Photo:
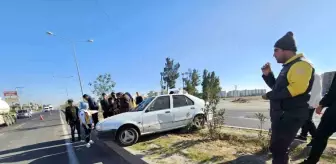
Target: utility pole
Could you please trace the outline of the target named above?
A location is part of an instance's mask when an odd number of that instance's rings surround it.
[[[20,109],[22,109],[22,105],[20,101],[20,95],[19,97],[18,89],[23,89],[25,87],[15,87],[16,93],[17,91],[18,102],[20,106]]]

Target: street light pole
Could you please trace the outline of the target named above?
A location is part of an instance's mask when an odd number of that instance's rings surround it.
[[[60,38],[64,39],[72,44],[73,51],[73,55],[76,66],[77,74],[78,78],[81,91],[82,96],[84,95],[83,90],[83,88],[80,74],[79,69],[78,63],[76,55],[76,47],[75,42],[70,39],[65,38],[61,37]],[[48,33],[46,34],[52,36],[56,36],[55,34],[49,31],[45,33]],[[91,43],[94,41],[91,39],[90,39],[85,42],[89,42]]]
[[[80,86],[82,97],[84,95],[83,90],[81,78],[79,70],[79,68],[76,55],[76,49],[75,44],[76,43],[72,42],[73,50],[73,55],[76,66],[78,78]]]

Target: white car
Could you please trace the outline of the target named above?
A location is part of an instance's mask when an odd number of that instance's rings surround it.
[[[171,94],[169,95],[163,95],[147,98],[133,110],[129,112],[119,114],[105,119],[97,123],[95,132],[98,138],[106,138],[115,140],[122,146],[129,146],[136,143],[140,136],[159,132],[168,131],[185,127],[191,123],[198,128],[202,127],[206,119],[203,110],[205,107],[205,101],[189,94]]]
[[[49,112],[49,107],[44,107],[43,110],[43,112]]]

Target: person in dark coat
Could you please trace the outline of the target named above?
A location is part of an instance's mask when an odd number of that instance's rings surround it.
[[[108,99],[109,105],[110,105],[109,109],[110,109],[109,115],[111,116],[115,115],[119,113],[119,111],[118,107],[119,107],[117,98],[115,93],[113,91]]]
[[[99,106],[97,104],[93,99],[93,98],[86,94],[83,95],[83,99],[85,99],[88,103],[90,111],[91,110],[97,110],[97,111],[99,110]],[[98,122],[99,122],[98,113],[99,112],[92,114],[92,118],[94,123],[94,128]]]
[[[121,92],[117,93],[117,95],[119,106],[120,113],[128,112],[130,109],[130,100],[129,96]]]
[[[137,97],[136,98],[136,105],[138,105],[143,101],[143,97],[137,92],[136,93]]]
[[[79,108],[77,106],[73,105],[73,100],[71,99],[68,100],[68,105],[65,110],[66,121],[68,125],[70,125],[71,132],[72,142],[75,142],[75,130],[77,130],[78,137],[78,141],[82,140],[81,139],[80,127],[79,112]]]
[[[319,103],[319,105],[316,109],[316,113],[318,114],[322,114],[322,109],[326,107],[326,109],[322,117],[317,129],[315,137],[312,139],[311,144],[311,150],[309,156],[302,164],[314,164],[318,163],[321,156],[327,145],[328,141],[328,140],[336,131],[336,120],[335,122],[336,114],[336,76],[334,76],[330,87],[328,92],[327,92]]]
[[[102,100],[100,102],[103,112],[103,115],[104,119],[110,116],[110,106],[108,101],[107,96],[104,92],[102,95]]]
[[[282,64],[282,69],[278,77],[276,79],[271,70],[270,64],[266,63],[262,68],[263,78],[266,83],[272,90],[262,96],[263,99],[270,100],[271,133],[270,150],[272,154],[272,164],[288,164],[289,158],[288,153],[290,144],[292,143],[298,131],[308,118],[309,112],[309,106],[308,102],[310,98],[310,91],[311,91],[314,79],[314,69],[310,63],[306,61],[302,54],[296,54],[297,50],[296,44],[292,32],[288,32],[274,44],[274,56],[277,62]]]

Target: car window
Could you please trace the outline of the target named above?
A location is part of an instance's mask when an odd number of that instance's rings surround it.
[[[183,95],[173,95],[173,106],[174,108],[181,107],[185,106],[194,105],[194,102],[189,98]]]
[[[194,105],[194,102],[189,98],[185,96],[186,100],[188,105]]]
[[[162,97],[158,97],[153,103],[152,107],[150,111],[154,111],[168,109],[170,108],[170,97],[168,96],[160,96]]]

